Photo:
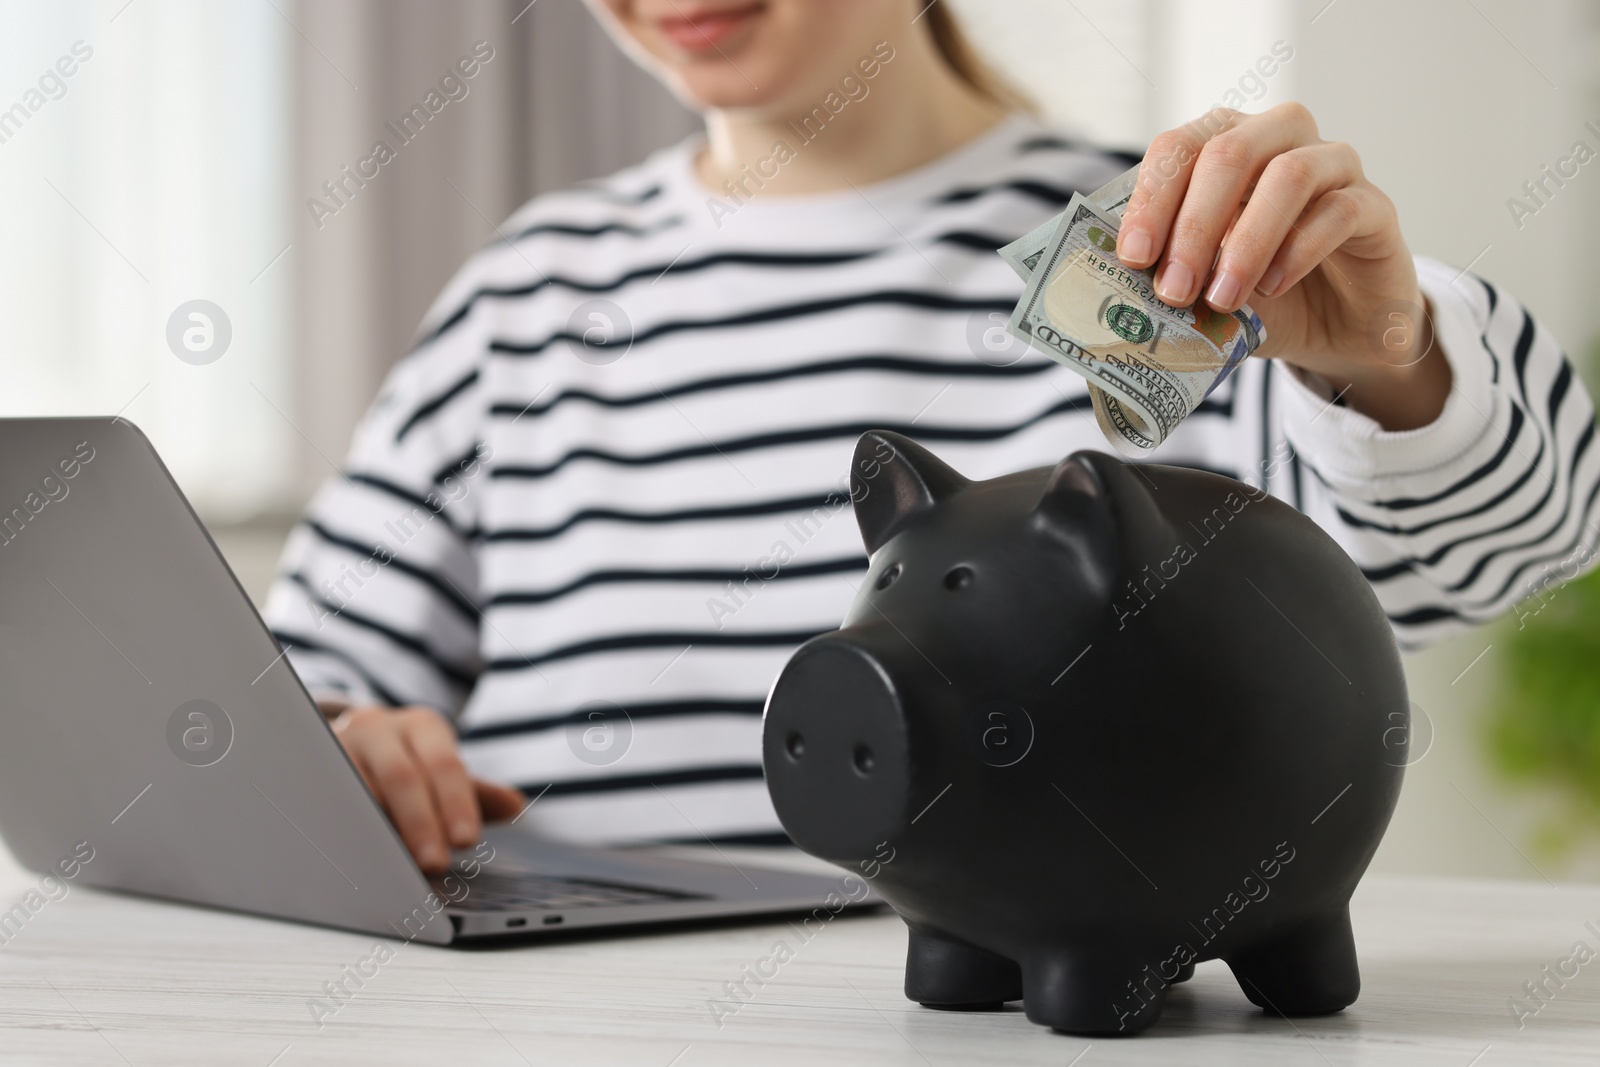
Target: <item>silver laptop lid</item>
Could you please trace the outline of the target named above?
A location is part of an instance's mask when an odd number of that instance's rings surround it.
[[[449,919],[431,909],[429,888],[144,435],[124,418],[0,419],[0,834],[21,863],[64,880],[436,943],[452,939]]]

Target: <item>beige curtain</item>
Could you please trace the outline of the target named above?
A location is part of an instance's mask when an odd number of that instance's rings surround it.
[[[390,366],[404,352],[423,312],[449,277],[472,251],[497,238],[494,227],[529,196],[580,179],[607,174],[696,128],[696,118],[616,50],[578,0],[301,0],[278,6],[295,29],[294,188],[297,210],[292,249],[296,277],[295,422],[301,436],[300,485],[308,492],[341,460],[352,429]]]

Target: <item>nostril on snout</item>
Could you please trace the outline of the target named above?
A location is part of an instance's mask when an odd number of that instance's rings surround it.
[[[875,765],[875,758],[871,749],[864,744],[859,744],[854,748],[853,759],[855,770],[864,776],[871,773]]]
[[[803,737],[798,731],[789,733],[786,739],[785,746],[787,753],[791,759],[797,761],[801,759],[805,752],[805,742]]]
[[[895,563],[885,570],[880,576],[875,585],[875,588],[880,591],[887,589],[900,575],[902,568],[899,563]]]
[[[963,565],[951,569],[945,576],[943,582],[946,589],[953,591],[965,588],[971,584],[974,576],[971,568]]]

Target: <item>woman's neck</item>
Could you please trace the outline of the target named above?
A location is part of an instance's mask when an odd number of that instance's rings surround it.
[[[924,40],[916,39],[879,49],[876,74],[868,79],[860,69],[843,70],[801,99],[759,114],[714,109],[706,114],[708,144],[696,164],[701,181],[714,190],[747,177],[746,169],[760,171],[762,193],[782,196],[835,191],[887,179],[930,162],[978,136],[1006,117],[1007,110],[964,83]],[[843,88],[840,83],[847,73],[855,79]]]

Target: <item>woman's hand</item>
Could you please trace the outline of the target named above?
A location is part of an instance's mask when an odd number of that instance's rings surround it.
[[[1390,430],[1416,429],[1437,419],[1452,385],[1449,365],[1435,345],[1426,307],[1392,202],[1364,176],[1358,155],[1348,144],[1321,141],[1313,117],[1301,104],[1287,103],[1257,116],[1221,109],[1157,137],[1150,146],[1119,232],[1118,256],[1126,266],[1145,269],[1157,263],[1156,291],[1167,304],[1184,308],[1201,298],[1218,311],[1231,311],[1248,302],[1267,326],[1268,340],[1256,355],[1280,358],[1326,379],[1348,404]]]
[[[497,821],[517,815],[523,808],[526,799],[517,789],[472,779],[459,759],[454,728],[437,710],[423,707],[396,708],[366,706],[343,709],[331,726],[370,790],[391,819],[418,865],[428,874],[447,870],[450,860],[448,847],[466,848],[478,841],[484,821]]]

